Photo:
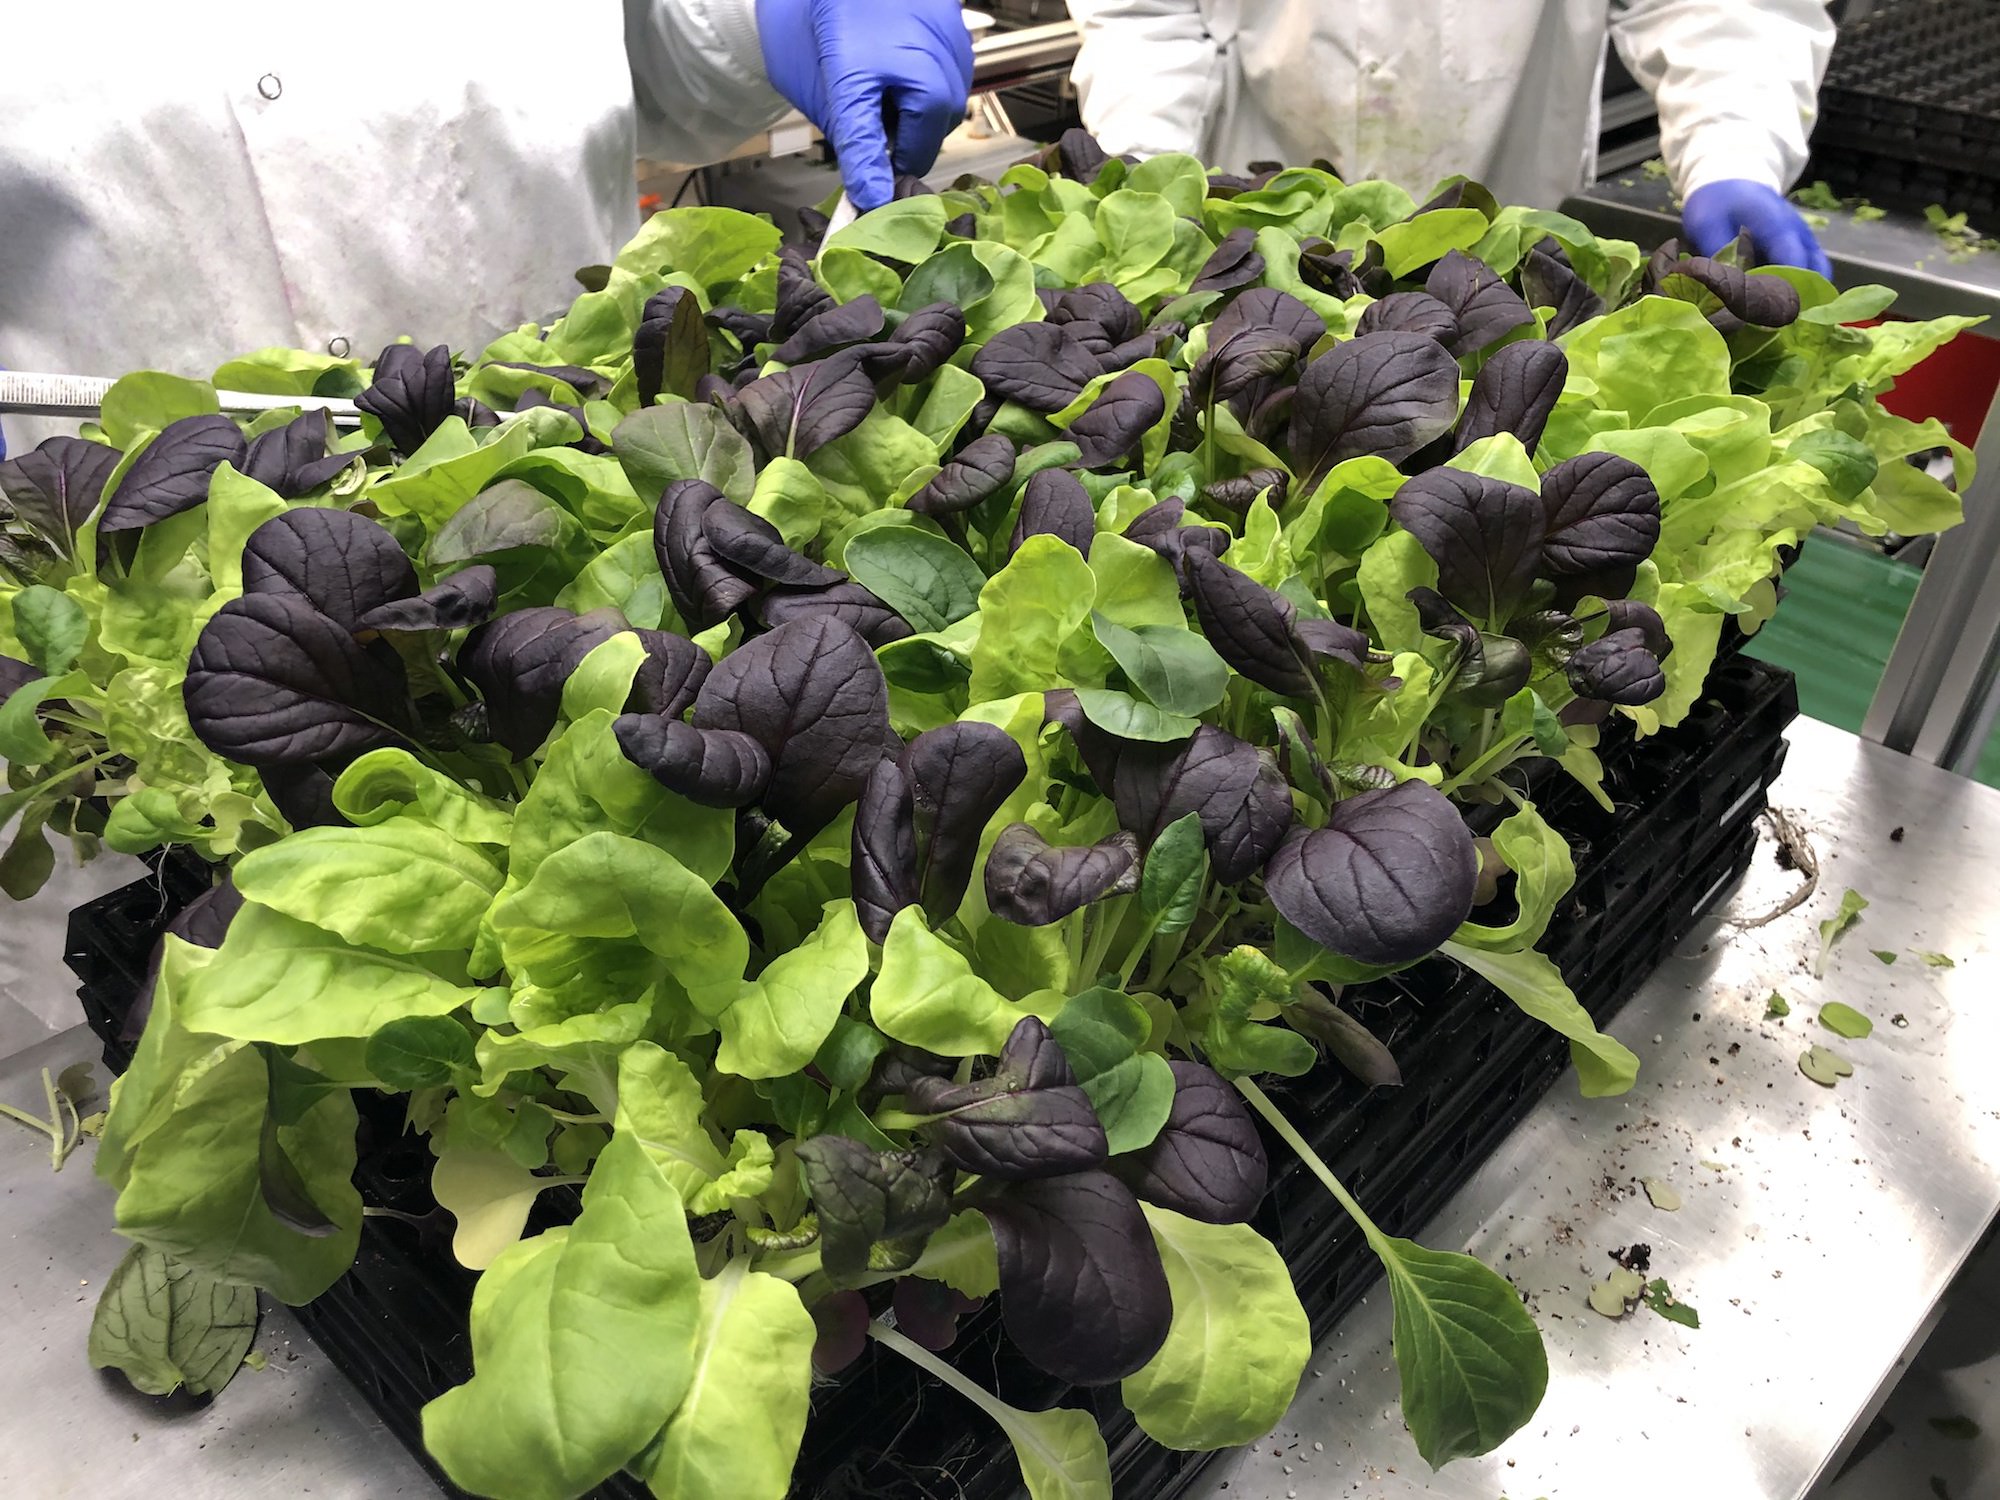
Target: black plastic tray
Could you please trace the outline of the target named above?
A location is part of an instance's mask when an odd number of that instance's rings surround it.
[[[1842,194],[1920,213],[1931,202],[1978,218],[2000,209],[2000,8],[1990,0],[1885,0],[1857,20],[1842,25],[1821,90],[1807,178],[1823,178]]]
[[[1699,919],[1749,859],[1766,790],[1785,760],[1784,728],[1798,713],[1791,674],[1745,657],[1718,661],[1701,701],[1680,728],[1642,742],[1615,736],[1602,752],[1617,813],[1606,813],[1564,777],[1548,781],[1537,804],[1575,849],[1579,876],[1544,945],[1592,1016],[1605,1020]],[[1370,1091],[1331,1066],[1268,1090],[1389,1233],[1412,1232],[1434,1213],[1563,1071],[1568,1047],[1477,978],[1442,959],[1343,996],[1395,1053],[1409,1084]],[[841,1378],[817,1387],[793,1493],[801,1500],[999,1500],[1019,1493],[1018,1470],[1004,1439],[985,1417],[903,1361],[871,1353]],[[452,1261],[445,1229],[371,1216],[353,1270],[298,1316],[403,1443],[447,1486],[423,1453],[418,1414],[423,1403],[471,1374],[466,1312],[475,1277]],[[1013,1403],[1034,1410],[1061,1403],[1092,1407],[1103,1425],[1121,1498],[1171,1500],[1204,1460],[1160,1448],[1137,1430],[1111,1389],[1074,1390],[1026,1363],[1006,1341],[992,1306],[964,1324],[952,1361]],[[1344,1215],[1284,1146],[1271,1139],[1272,1186],[1256,1224],[1283,1251],[1318,1339],[1380,1274],[1376,1261]],[[145,954],[170,915],[151,880],[79,909],[72,923],[71,956],[110,1051],[146,970]],[[360,1186],[367,1202],[421,1215],[431,1207],[425,1146],[401,1131],[401,1101],[363,1095]],[[574,1193],[544,1193],[536,1218],[556,1221],[574,1212]],[[598,1489],[599,1500],[638,1500],[646,1489],[623,1474]],[[111,992],[130,975],[121,1007]]]

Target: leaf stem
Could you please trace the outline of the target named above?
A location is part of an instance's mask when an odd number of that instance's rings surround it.
[[[1234,1085],[1247,1101],[1297,1153],[1303,1163],[1322,1183],[1341,1206],[1355,1221],[1372,1247],[1382,1239],[1382,1233],[1319,1155],[1268,1097],[1254,1080],[1246,1076],[1234,1079]]]
[[[913,1363],[940,1381],[961,1393],[1005,1429],[1010,1429],[1015,1411],[939,1357],[878,1319],[870,1322],[867,1329],[868,1335]]]

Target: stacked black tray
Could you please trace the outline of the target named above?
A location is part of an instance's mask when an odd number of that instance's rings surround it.
[[[1806,179],[1824,178],[1838,193],[1917,213],[1932,204],[1968,214],[1974,227],[1991,232],[2000,215],[2000,4],[1992,0],[1883,0],[1858,19],[1842,25],[1819,96],[1819,112]]]
[[[1574,848],[1579,877],[1542,944],[1593,1018],[1605,1021],[1713,904],[1749,860],[1766,791],[1785,761],[1784,729],[1798,712],[1790,673],[1734,655],[1717,663],[1701,701],[1679,729],[1641,741],[1610,735],[1602,752],[1616,812],[1607,813],[1564,776],[1538,786],[1538,807]],[[1416,1232],[1565,1069],[1568,1045],[1473,975],[1440,958],[1342,997],[1393,1050],[1407,1081],[1400,1089],[1367,1089],[1332,1067],[1267,1089],[1389,1233]],[[1019,1492],[1018,1470],[1004,1439],[983,1415],[897,1358],[871,1356],[817,1391],[793,1490],[798,1500],[1002,1500]],[[377,1216],[366,1221],[354,1270],[298,1316],[405,1445],[424,1461],[418,1414],[423,1403],[471,1373],[466,1314],[475,1277],[452,1261],[443,1215],[424,1227]],[[1074,1390],[1026,1363],[1005,1340],[995,1308],[967,1320],[951,1358],[976,1379],[1025,1409],[1068,1404],[1094,1407],[1110,1446],[1119,1497],[1171,1500],[1197,1471],[1203,1457],[1163,1450],[1138,1431],[1111,1389]],[[1379,1267],[1351,1223],[1283,1145],[1271,1139],[1272,1187],[1256,1224],[1284,1252],[1317,1338],[1376,1280]],[[152,945],[197,872],[171,864],[172,876],[141,882],[77,910],[69,950],[92,1018],[115,1061]],[[362,1096],[361,1189],[367,1203],[423,1216],[431,1209],[426,1148],[401,1130],[400,1100]],[[575,1212],[574,1192],[544,1193],[537,1217],[556,1221]],[[621,1475],[596,1493],[619,1500],[645,1496],[644,1486]]]

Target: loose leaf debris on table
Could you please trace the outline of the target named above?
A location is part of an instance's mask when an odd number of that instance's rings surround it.
[[[1781,1019],[1788,1016],[1791,1010],[1790,1004],[1782,994],[1774,990],[1768,997],[1764,1014],[1766,1019]]]
[[[1820,946],[1814,963],[1814,977],[1823,977],[1826,963],[1833,946],[1860,918],[1861,913],[1869,904],[1866,898],[1851,888],[1844,891],[1835,915],[1819,923]]]
[[[1834,1087],[1840,1078],[1853,1075],[1853,1064],[1832,1049],[1814,1045],[1801,1053],[1798,1065],[1802,1073],[1813,1081],[1829,1088]]]
[[[1873,1031],[1873,1023],[1869,1017],[1842,1002],[1831,1001],[1824,1004],[1818,1017],[1821,1024],[1841,1037],[1852,1040],[1867,1038]]]
[[[1696,1309],[1675,1299],[1667,1282],[1663,1279],[1655,1279],[1645,1285],[1644,1299],[1647,1306],[1654,1312],[1670,1321],[1691,1329],[1699,1329],[1700,1322]]]

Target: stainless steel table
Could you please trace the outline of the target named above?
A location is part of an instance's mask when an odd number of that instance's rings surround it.
[[[1316,1353],[1295,1405],[1272,1439],[1213,1463],[1194,1492],[1205,1500],[1367,1499],[1513,1500],[1795,1500],[1839,1464],[2000,1207],[2000,958],[1991,914],[2000,793],[1814,722],[1801,721],[1773,800],[1809,828],[1824,871],[1817,897],[1785,918],[1746,932],[1707,922],[1615,1018],[1610,1029],[1642,1057],[1639,1085],[1623,1099],[1581,1100],[1568,1073],[1418,1239],[1431,1246],[1468,1249],[1500,1268],[1526,1293],[1549,1347],[1551,1386],[1536,1419],[1492,1456],[1428,1471],[1398,1417],[1386,1292],[1378,1288]],[[1654,1272],[1701,1316],[1698,1331],[1675,1326],[1643,1307],[1614,1323],[1587,1309],[1588,1288],[1612,1270],[1611,1251],[1647,1243]],[[1769,911],[1798,883],[1764,847],[1726,911],[1737,918]],[[1815,927],[1851,885],[1872,903],[1814,980]],[[1813,1041],[1830,1045],[1854,1062],[1854,1075],[1825,1090],[1798,1072],[1798,1054]],[[1848,1002],[1876,1022],[1867,1040],[1844,1042],[1816,1022],[1822,1001]],[[1638,1179],[1663,1179],[1682,1199],[1677,1212],[1653,1207]],[[1789,1017],[1764,1019],[1773,989],[1788,997]],[[1911,950],[1944,952],[1957,967],[1930,969]]]
[[[1527,1291],[1549,1346],[1553,1380],[1537,1419],[1496,1455],[1429,1473],[1396,1415],[1386,1301],[1379,1289],[1315,1356],[1295,1407],[1272,1439],[1214,1462],[1197,1493],[1220,1500],[1442,1497],[1578,1500],[1751,1500],[1802,1495],[1856,1433],[2000,1204],[2000,1008],[1991,1005],[2000,963],[1986,934],[2000,794],[1819,724],[1801,723],[1774,799],[1810,828],[1825,870],[1820,896],[1801,910],[1753,932],[1697,934],[1618,1016],[1611,1028],[1645,1060],[1639,1088],[1622,1100],[1580,1101],[1567,1075],[1419,1239],[1482,1254]],[[0,1139],[0,1321],[8,1493],[100,1499],[219,1495],[245,1480],[270,1493],[371,1497],[427,1493],[421,1473],[282,1313],[269,1314],[257,1344],[272,1356],[203,1413],[167,1414],[87,1370],[82,1352],[96,1286],[119,1257],[104,1192],[81,1154],[56,1178],[31,1133],[9,1126]],[[1610,1270],[1609,1252],[1637,1241],[1651,1245],[1653,1269],[1701,1314],[1702,1328],[1687,1332],[1643,1309],[1614,1324],[1586,1309],[1587,1288]],[[1824,982],[1809,977],[1815,924],[1847,884],[1873,903],[1837,949]],[[40,1063],[90,1055],[88,1037],[72,1032],[0,1067],[0,1098],[34,1098]],[[1794,883],[1765,850],[1730,908],[1741,915],[1768,910]],[[1811,1041],[1829,1042],[1853,1060],[1856,1074],[1827,1092],[1797,1072],[1798,1053]],[[1815,1024],[1819,1002],[1843,998],[1877,1022],[1870,1039],[1844,1043]],[[1684,1200],[1677,1213],[1652,1208],[1635,1179],[1664,1179]],[[1762,1019],[1774,987],[1793,1004],[1782,1024]],[[1927,969],[1910,949],[1946,952],[1957,968]]]

